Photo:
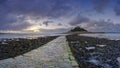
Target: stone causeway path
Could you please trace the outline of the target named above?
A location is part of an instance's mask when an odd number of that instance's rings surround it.
[[[65,36],[61,36],[52,41],[48,43],[43,46],[33,50],[29,52],[22,55],[18,56],[14,58],[4,59],[6,60],[0,60],[0,68],[79,68],[77,63],[76,63],[75,59],[72,54],[70,49],[66,40],[66,37]]]

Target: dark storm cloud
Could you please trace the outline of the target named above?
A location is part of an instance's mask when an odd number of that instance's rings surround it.
[[[15,21],[18,25],[19,23],[19,27],[18,29],[20,29],[20,26],[22,30],[24,28],[21,25],[21,23],[25,22],[24,23],[26,27],[26,28],[32,25],[23,21],[26,19],[24,19],[19,22],[18,20],[20,19],[16,18],[16,17],[20,15],[26,16],[22,18],[29,17],[33,19],[48,18],[46,17],[54,18],[58,18],[62,16],[64,16],[70,13],[72,9],[70,4],[72,3],[70,1],[72,0],[0,0],[0,24],[4,26],[0,27],[0,30],[10,29],[11,31],[11,29],[14,30],[14,27],[16,31],[17,28],[15,27],[18,27],[18,26],[14,25],[11,26],[11,24],[15,23]],[[48,25],[48,22],[45,22],[45,25]],[[9,25],[9,29],[8,27]]]
[[[0,4],[4,3],[4,2],[8,0],[0,0]]]
[[[55,23],[52,21],[44,21],[43,24],[47,26],[50,24],[48,23]]]
[[[64,24],[58,23],[58,26],[62,26]]]
[[[120,30],[120,24],[114,24],[114,22],[110,19],[106,20],[102,19],[103,20],[99,19],[101,20],[93,20],[88,17],[83,16],[79,15],[73,19],[72,22],[68,23],[72,26],[81,26],[81,27],[86,29],[90,31],[96,31],[100,32],[98,31],[109,32],[119,32]]]
[[[49,11],[48,15],[54,17],[58,17],[65,14],[69,13],[72,9],[71,2],[71,0],[55,0],[51,1],[54,3],[51,7],[53,8]]]
[[[8,27],[4,29],[11,30],[21,30],[25,29],[30,26],[31,26],[33,25],[27,22],[23,22],[23,20],[20,24],[18,23],[13,23],[12,25],[10,24],[5,27]],[[14,25],[15,24],[17,25]]]
[[[99,21],[95,21],[92,23],[90,23],[96,26],[92,26],[96,28],[93,30],[98,31],[111,32],[120,32],[120,24],[113,24],[115,23],[109,20],[97,20]]]
[[[68,24],[73,25],[77,25],[84,22],[88,22],[89,20],[89,18],[79,15],[78,15],[74,18],[72,19],[74,20],[70,20],[72,21]]]
[[[8,10],[12,13],[23,14],[27,15],[42,16],[43,18],[43,16],[58,17],[66,13],[73,8],[70,7],[72,6],[67,4],[71,3],[68,1],[70,0],[9,0],[5,2],[5,6],[1,8],[3,8]]]
[[[114,10],[117,16],[118,15],[119,17],[120,13],[120,0],[117,0],[117,4],[115,5]]]
[[[101,13],[102,12],[106,9],[108,4],[110,0],[92,0],[93,2],[93,6],[96,11]]]
[[[23,17],[16,17],[16,15],[14,15],[8,14],[10,15],[5,15],[3,19],[1,15],[0,18],[0,26],[1,24],[0,29],[5,30],[21,30],[26,28],[32,25],[33,24],[28,23],[30,22],[25,21],[25,18]]]
[[[51,4],[48,4],[50,3],[46,0],[12,0],[10,1],[9,1],[6,3],[8,7],[11,11],[11,12],[19,14],[29,15],[38,16],[36,15],[44,16],[48,13],[51,8]],[[47,2],[46,3],[46,1],[47,1]]]

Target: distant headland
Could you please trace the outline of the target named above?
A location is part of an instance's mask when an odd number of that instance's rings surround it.
[[[74,28],[69,31],[70,32],[88,32],[88,31],[78,26]]]

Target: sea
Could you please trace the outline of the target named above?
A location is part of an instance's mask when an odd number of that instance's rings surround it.
[[[9,33],[2,33],[4,34],[0,34],[0,39],[4,39],[17,38],[33,38],[40,37],[51,36],[55,36],[59,34],[21,34]]]
[[[40,35],[40,37],[44,35],[38,34],[20,34],[8,33],[3,33],[5,34],[0,34],[0,38],[21,38],[34,37],[39,37]]]
[[[33,37],[31,38],[39,37],[50,36],[63,35],[61,34],[22,34],[8,33],[3,33],[5,34],[0,34],[0,39],[5,38],[3,39],[8,38],[6,39],[13,38],[30,38]],[[112,40],[120,40],[120,33],[94,33],[96,34],[92,33],[94,34],[78,34],[81,36],[96,37],[101,38],[106,38]]]
[[[112,40],[120,40],[120,33],[96,33],[94,34],[79,34],[79,36],[86,36],[91,37],[104,38]]]

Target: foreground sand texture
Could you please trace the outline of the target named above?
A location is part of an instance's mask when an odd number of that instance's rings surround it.
[[[0,68],[78,68],[78,66],[73,56],[72,55],[72,54],[67,42],[66,43],[66,39],[65,36],[61,36],[56,39],[48,43],[43,46],[31,51],[27,53],[14,58],[7,59],[3,60],[0,60]]]

